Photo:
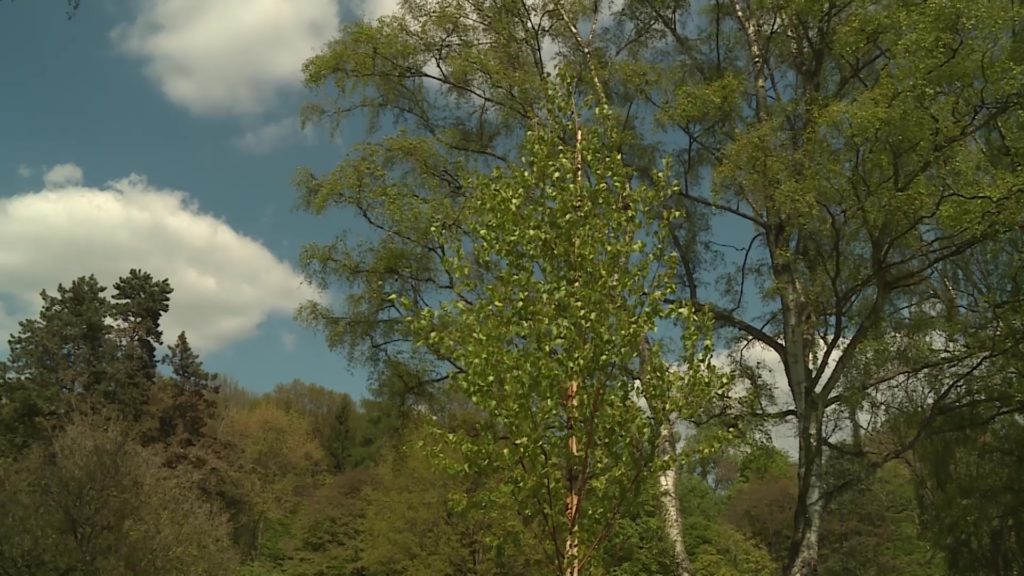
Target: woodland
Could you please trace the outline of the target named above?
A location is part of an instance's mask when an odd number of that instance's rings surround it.
[[[86,276],[43,294],[39,316],[22,321],[0,370],[0,575],[467,575],[640,576],[1011,575],[1024,573],[1024,378],[1024,114],[1024,6],[1010,0],[405,0],[390,16],[344,24],[336,38],[302,66],[309,95],[302,121],[359,142],[326,173],[300,167],[295,176],[300,208],[318,216],[353,215],[369,232],[341,231],[332,242],[306,244],[298,258],[308,281],[334,297],[300,306],[295,316],[370,375],[362,400],[296,379],[259,396],[228,376],[208,373],[184,333],[165,339],[159,324],[174,302],[172,285],[134,269],[108,288]]]

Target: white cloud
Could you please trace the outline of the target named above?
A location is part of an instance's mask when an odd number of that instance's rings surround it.
[[[359,1],[357,0],[353,8],[355,12],[365,19],[371,21],[375,20],[382,16],[386,16],[395,12],[399,5],[399,0],[365,0]]]
[[[18,175],[23,178],[27,178],[31,177],[33,173],[33,169],[29,166],[25,164],[20,164],[17,169]]]
[[[721,351],[715,354],[712,361],[719,367],[733,369],[741,365],[753,370],[773,398],[768,410],[785,410],[794,408],[793,396],[790,389],[782,360],[776,352],[760,342],[754,341],[736,344],[731,350]],[[769,432],[774,445],[795,458],[798,453],[798,432],[795,419],[789,418],[771,426]],[[846,340],[841,340],[822,369],[822,373],[818,381],[817,389],[821,390],[823,384],[830,376],[846,345]],[[737,379],[731,392],[734,398],[749,393],[750,383],[744,379]],[[839,428],[829,429],[826,434],[838,438],[849,433],[848,429],[841,428],[846,422],[838,422]],[[819,370],[824,347],[819,345],[812,360],[814,372]],[[833,410],[828,414],[831,422],[835,415]]]
[[[80,186],[83,181],[83,172],[80,167],[72,163],[66,163],[53,166],[44,174],[43,179],[45,185],[47,189],[58,189],[76,186]]]
[[[139,13],[133,22],[121,24],[110,35],[118,47],[144,60],[146,73],[171,101],[195,114],[206,115],[243,115],[263,112],[272,106],[283,91],[301,86],[301,64],[337,33],[340,19],[337,0],[162,0],[138,3]]]
[[[13,330],[12,316],[27,317],[38,311],[40,289],[54,290],[56,285],[93,272],[107,286],[132,268],[142,268],[158,278],[168,278],[175,290],[163,330],[168,337],[185,329],[194,345],[207,353],[254,334],[262,322],[272,315],[290,315],[299,302],[319,295],[305,284],[289,264],[278,259],[260,243],[233,230],[226,222],[199,211],[198,205],[183,192],[156,188],[141,176],[133,175],[98,188],[65,185],[0,200],[0,300],[8,305],[0,310],[0,329]]]
[[[297,340],[297,335],[292,332],[285,331],[280,334],[281,341],[282,345],[286,351],[291,352],[295,349],[295,347]]]
[[[284,118],[275,122],[268,123],[246,131],[234,141],[235,145],[245,151],[256,154],[264,154],[300,141],[310,142],[313,138],[312,132],[308,129],[303,132],[297,118]]]

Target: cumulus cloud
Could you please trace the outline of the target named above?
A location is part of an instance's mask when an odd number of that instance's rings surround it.
[[[58,189],[76,186],[80,186],[83,181],[83,172],[80,167],[72,163],[66,163],[53,166],[44,174],[43,179],[46,188],[51,189]]]
[[[300,141],[311,142],[313,138],[312,132],[308,130],[303,131],[297,118],[284,118],[278,121],[268,123],[246,131],[234,141],[235,145],[245,151],[255,154],[264,154],[290,145]]]
[[[93,272],[107,286],[132,268],[142,268],[158,278],[168,278],[175,290],[164,326],[166,336],[186,330],[192,343],[203,352],[214,351],[255,333],[262,322],[272,315],[290,315],[299,302],[320,296],[306,284],[289,264],[278,259],[259,242],[232,229],[227,223],[202,212],[186,193],[154,187],[143,176],[133,175],[96,188],[68,184],[67,179],[40,191],[0,199],[0,305],[0,328],[3,338],[14,329],[13,317],[33,316],[39,308],[39,289],[55,290],[56,285]]]
[[[138,15],[133,21],[124,23],[113,30],[110,36],[118,47],[144,61],[146,74],[172,102],[198,115],[243,115],[264,112],[274,104],[282,92],[300,86],[302,61],[314,54],[337,32],[340,19],[337,0],[162,0],[158,2],[140,2]]]
[[[32,168],[25,164],[20,164],[17,169],[18,175],[23,178],[28,178],[32,176],[33,172]]]

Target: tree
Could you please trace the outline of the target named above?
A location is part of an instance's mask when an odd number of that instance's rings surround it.
[[[173,292],[168,280],[156,281],[149,273],[133,268],[127,276],[114,283],[113,314],[120,324],[122,346],[126,349],[123,353],[130,358],[129,349],[137,355],[136,365],[130,367],[145,380],[151,382],[155,381],[157,368],[156,347],[163,344],[160,322],[162,318],[169,310],[170,296]]]
[[[526,125],[543,114],[552,63],[569,76],[598,79],[582,88],[597,102],[605,94],[632,137],[609,142],[608,152],[621,152],[638,180],[655,171],[654,158],[676,157],[672,201],[687,217],[662,221],[679,256],[676,298],[713,315],[726,340],[758,343],[782,365],[784,401],[773,404],[762,379],[746,383],[744,402],[729,402],[720,412],[771,422],[787,420],[799,431],[798,485],[788,574],[814,574],[818,563],[818,541],[829,502],[908,449],[943,415],[968,404],[993,362],[1013,344],[986,336],[986,326],[998,322],[998,302],[975,292],[958,270],[1020,222],[1020,202],[1021,6],[1001,0],[922,2],[850,0],[707,1],[633,0],[612,8],[602,3],[406,2],[398,14],[351,26],[304,70],[310,86],[332,85],[331,102],[310,107],[306,115],[338,125],[351,111],[369,111],[371,128],[400,127],[362,146],[324,179],[303,171],[298,179],[306,207],[317,214],[337,205],[352,208],[381,234],[361,247],[339,242],[307,248],[302,258],[309,277],[328,283],[339,279],[354,289],[342,313],[308,305],[304,317],[328,331],[329,341],[380,367],[399,357],[416,366],[422,360],[399,319],[445,300],[457,301],[446,260],[454,246],[437,242],[432,226],[461,229],[460,198],[474,195],[473,174],[519,164]],[[838,435],[863,435],[865,426],[904,411],[919,414],[913,429],[877,452],[838,443]],[[826,455],[843,449],[863,465],[825,486]],[[427,370],[419,376],[423,384],[444,376]]]
[[[791,522],[797,489],[793,467],[789,464],[784,470],[751,476],[734,486],[729,492],[723,516],[725,521],[764,547],[777,566],[784,566],[787,558],[789,543],[792,537],[792,529]]]
[[[895,461],[887,464],[870,480],[837,498],[830,520],[823,528],[821,574],[843,576],[847,574],[872,575],[900,574],[910,576],[941,576],[947,574],[966,574],[950,565],[948,571],[941,554],[942,546],[931,546],[923,533],[929,522],[920,515],[915,497],[915,487],[910,469],[904,462]]]
[[[58,429],[76,413],[92,411],[108,411],[133,421],[141,419],[145,413],[151,392],[158,379],[155,351],[161,341],[160,319],[168,311],[171,288],[167,280],[158,281],[146,272],[134,270],[116,282],[113,298],[108,300],[104,288],[93,275],[80,277],[67,286],[59,285],[55,296],[42,291],[42,306],[37,318],[20,321],[18,332],[9,338],[10,355],[0,366],[0,421],[11,449],[18,452],[33,443],[45,440],[51,432]]]
[[[193,351],[185,333],[180,332],[175,343],[168,346],[168,352],[161,360],[171,369],[171,375],[161,377],[150,398],[150,409],[156,420],[155,440],[165,443],[173,443],[182,448],[196,445],[204,434],[205,427],[214,418],[216,411],[215,395],[219,392],[216,375],[205,370],[197,353]]]
[[[263,401],[223,414],[216,440],[229,447],[215,488],[225,500],[231,500],[236,513],[237,539],[251,560],[260,560],[263,554],[276,545],[274,539],[267,539],[268,528],[276,528],[299,496],[314,487],[327,467],[327,457],[313,436],[310,423],[299,414],[289,413],[269,402]]]
[[[501,478],[472,472],[467,474],[461,466],[441,467],[432,459],[442,452],[462,464],[468,464],[455,446],[438,444],[445,439],[423,428],[411,432],[404,445],[388,452],[374,471],[374,479],[364,494],[365,510],[360,526],[358,566],[369,576],[381,576],[395,573],[427,576],[437,574],[478,574],[529,575],[541,573],[547,568],[536,526],[524,525],[507,490],[497,481]]]
[[[654,472],[675,466],[674,453],[663,448],[675,433],[671,423],[676,415],[692,412],[714,394],[715,379],[708,377],[708,354],[698,332],[699,321],[685,308],[664,305],[671,286],[672,257],[653,223],[665,218],[665,186],[635,186],[620,158],[605,147],[619,138],[619,119],[601,105],[590,118],[579,113],[572,80],[553,90],[545,119],[529,126],[522,165],[467,182],[475,193],[453,208],[461,213],[459,230],[446,232],[442,221],[433,223],[440,245],[454,247],[448,263],[457,300],[425,311],[410,323],[420,343],[454,368],[450,389],[463,396],[482,414],[479,422],[464,439],[472,467],[501,468],[516,500],[528,503],[526,512],[544,524],[554,569],[567,576],[585,573],[624,508]],[[680,354],[688,369],[681,374],[671,369],[665,339],[653,336],[658,322],[668,318],[689,323]],[[690,573],[676,518],[673,480],[664,507],[670,535],[677,537],[678,574]]]
[[[315,384],[307,383],[297,379],[285,384],[277,384],[268,395],[267,399],[287,411],[302,415],[310,422],[314,436],[331,459],[335,470],[343,470],[366,462],[369,457],[372,439],[367,428],[366,417],[348,394],[336,392]]]
[[[134,443],[129,426],[106,419],[77,417],[49,446],[36,446],[18,461],[0,463],[0,540],[0,572],[11,575],[68,574],[125,576],[216,575],[231,573],[238,560],[230,544],[228,522],[222,510],[206,502],[193,484],[161,465],[159,458]]]
[[[110,304],[103,294],[106,288],[100,285],[94,276],[77,278],[68,288],[59,284],[56,296],[48,294],[45,290],[41,293],[42,305],[38,319],[21,320],[18,332],[8,340],[9,356],[3,363],[5,376],[0,389],[4,414],[4,425],[16,449],[23,449],[30,443],[45,438],[48,428],[66,420],[79,405],[102,399],[112,399],[116,390],[114,365],[115,351],[111,339],[111,327],[108,323]]]

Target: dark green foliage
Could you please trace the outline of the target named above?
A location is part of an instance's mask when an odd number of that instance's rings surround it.
[[[192,349],[184,332],[178,335],[175,344],[168,346],[169,353],[162,360],[171,370],[171,377],[161,377],[154,388],[150,403],[150,410],[154,415],[156,422],[155,439],[167,443],[173,441],[182,447],[195,445],[203,434],[204,427],[213,418],[216,408],[214,397],[217,393],[216,375],[205,371],[198,356]]]
[[[122,345],[126,348],[122,352],[131,369],[135,370],[145,380],[151,381],[155,379],[157,367],[156,348],[163,343],[160,323],[162,316],[168,312],[170,296],[173,291],[167,279],[157,281],[148,273],[133,268],[127,276],[119,279],[113,286],[115,292],[112,298],[114,315],[120,322],[120,326]]]
[[[3,422],[9,444],[17,450],[44,438],[49,428],[69,418],[76,410],[97,402],[104,403],[124,399],[117,382],[117,349],[112,327],[108,322],[112,312],[110,303],[104,295],[106,288],[100,285],[94,276],[77,278],[70,286],[58,285],[57,295],[41,292],[42,306],[38,318],[25,320],[19,323],[19,331],[8,340],[9,355],[4,364],[4,378],[0,395],[3,400]]]
[[[1024,477],[1024,424],[1018,417],[1008,417],[999,420],[988,428],[939,437],[924,443],[915,453],[916,482],[926,532],[936,550],[944,551],[951,573],[966,576],[998,576],[1024,574],[1024,491],[1020,480]]]
[[[339,471],[349,469],[367,463],[373,456],[373,440],[368,428],[367,417],[350,396],[296,379],[287,384],[278,384],[267,396],[267,400],[290,412],[298,413],[310,423],[314,437],[331,460],[333,468]]]
[[[907,466],[901,462],[891,462],[868,482],[842,495],[834,504],[833,513],[822,531],[822,554],[820,568],[822,576],[844,576],[851,573],[860,576],[882,576],[896,574],[903,576],[941,576],[945,574],[941,554],[942,548],[930,545],[922,531],[928,524],[921,516],[916,501],[913,481]],[[968,574],[960,570],[952,570],[955,575]]]
[[[456,459],[460,457],[456,447],[438,445],[436,436],[420,430],[406,437],[404,447],[390,451],[377,469],[372,483],[364,493],[365,509],[360,527],[358,568],[370,576],[386,576],[394,573],[422,576],[468,574],[501,574],[511,576],[529,576],[545,572],[542,538],[547,538],[542,527],[529,524],[523,518],[524,509],[509,498],[510,492],[490,476],[469,474],[460,466],[450,468],[437,466],[431,455],[441,451]]]
[[[75,279],[69,286],[59,285],[55,296],[43,291],[39,317],[21,321],[18,332],[9,338],[9,357],[0,364],[0,429],[3,441],[1,453],[15,454],[34,444],[45,442],[76,414],[99,412],[138,422],[150,416],[162,431],[145,435],[165,440],[179,431],[195,436],[210,415],[211,379],[182,332],[165,360],[173,374],[169,380],[158,373],[156,348],[163,344],[160,323],[169,306],[172,289],[167,280],[157,280],[145,272],[133,269],[114,284],[114,294],[108,299],[105,288],[92,275]]]

